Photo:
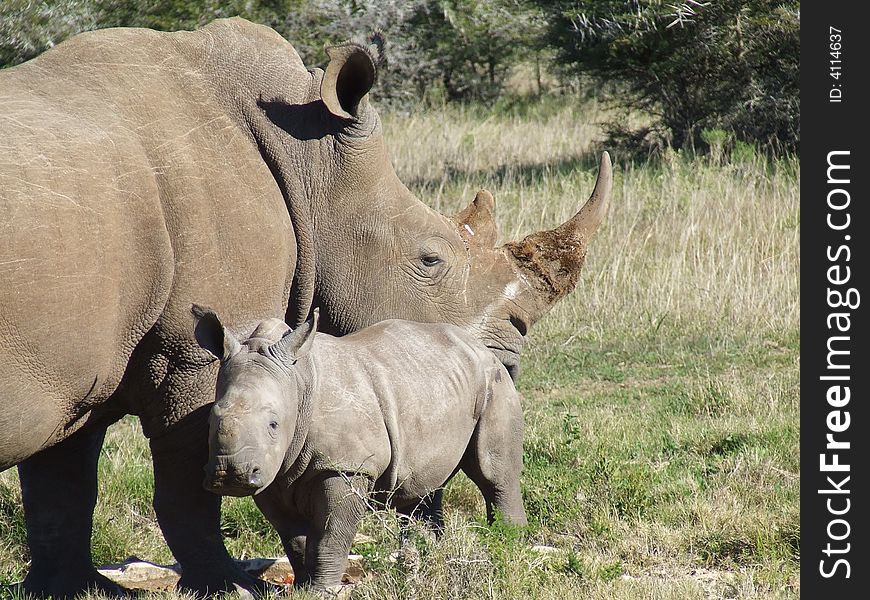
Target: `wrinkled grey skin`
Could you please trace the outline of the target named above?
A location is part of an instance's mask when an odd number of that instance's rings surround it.
[[[163,33],[139,29],[111,29],[77,35],[31,61],[0,73],[0,470],[18,464],[32,562],[23,587],[40,596],[68,597],[88,587],[119,591],[91,565],[90,542],[98,457],[107,426],[125,414],[137,414],[151,445],[155,478],[154,507],[165,538],[184,571],[179,587],[202,594],[262,585],[236,567],[220,539],[220,498],[201,489],[199,472],[207,459],[207,419],[218,368],[193,340],[189,307],[194,300],[214,306],[237,335],[246,338],[265,315],[298,325],[319,306],[324,330],[340,336],[387,318],[453,323],[482,341],[515,375],[526,330],[576,284],[590,238],[606,209],[612,174],[605,154],[593,196],[572,219],[555,229],[499,246],[492,195],[482,191],[460,215],[447,218],[424,205],[397,179],[385,147],[379,119],[366,97],[375,76],[375,59],[369,48],[349,43],[331,49],[327,70],[306,69],[291,46],[271,29],[230,18],[191,32]]]
[[[369,493],[408,513],[462,468],[484,496],[490,521],[497,509],[510,524],[526,524],[520,490],[523,420],[519,397],[506,370],[492,352],[454,325],[388,320],[341,338],[316,333],[317,314],[293,332],[272,320],[264,321],[252,338],[242,343],[225,330],[215,312],[196,307],[199,318],[195,334],[200,344],[221,360],[216,397],[210,417],[209,458],[204,486],[213,492],[235,496],[254,495],[258,506],[278,530],[299,583],[326,590],[339,584],[358,523],[367,508]]]

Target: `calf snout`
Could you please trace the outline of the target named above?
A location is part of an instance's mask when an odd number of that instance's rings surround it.
[[[264,479],[262,473],[262,468],[258,461],[249,458],[250,452],[246,449],[232,455],[216,456],[206,467],[206,476],[203,484],[205,489],[222,495],[245,496],[254,494],[264,488]]]

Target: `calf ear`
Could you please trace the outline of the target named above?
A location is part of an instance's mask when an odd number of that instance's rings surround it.
[[[240,351],[241,346],[237,339],[224,327],[216,313],[210,308],[193,304],[191,308],[195,320],[194,333],[196,339],[201,347],[223,362],[227,360]]]
[[[269,349],[271,354],[286,364],[290,365],[306,355],[310,350],[314,340],[317,328],[319,317],[319,308],[315,308],[310,318],[294,330],[288,332],[278,341],[273,344]]]
[[[376,81],[376,66],[381,60],[383,56],[384,40],[382,34],[376,33],[371,39],[369,45],[354,42],[350,42],[327,48],[330,61],[325,71],[321,85],[321,97],[328,110],[335,116],[346,119],[357,119],[367,103],[367,94]]]

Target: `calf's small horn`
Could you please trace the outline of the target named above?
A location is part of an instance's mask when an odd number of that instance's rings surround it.
[[[533,233],[519,242],[510,242],[504,245],[522,274],[537,296],[526,308],[533,322],[540,318],[551,306],[575,287],[584,263],[588,244],[607,211],[612,183],[612,167],[609,154],[604,152],[600,161],[597,180],[591,196],[574,216],[555,229]]]

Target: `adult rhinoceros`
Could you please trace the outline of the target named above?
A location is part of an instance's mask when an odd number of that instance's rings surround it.
[[[475,333],[514,372],[526,330],[576,284],[589,238],[605,213],[611,178],[609,159],[604,155],[594,194],[574,218],[556,229],[497,248],[492,196],[482,191],[460,215],[449,219],[424,206],[398,179],[390,163],[377,114],[366,99],[376,75],[372,49],[355,43],[333,47],[326,71],[305,68],[294,49],[273,30],[238,19],[219,20],[195,32],[164,33],[135,29],[112,29],[79,35],[25,64],[0,72],[0,471],[18,463],[32,563],[24,588],[40,595],[67,596],[89,586],[114,589],[92,566],[89,541],[96,495],[96,463],[107,426],[125,414],[138,414],[154,455],[156,514],[170,548],[183,567],[181,586],[202,593],[256,585],[232,563],[219,533],[220,498],[202,489],[202,470],[207,458],[207,419],[217,367],[193,339],[192,302],[213,306],[240,337],[248,335],[259,320],[272,315],[296,325],[319,305],[324,330],[340,335],[390,317],[454,323]]]

